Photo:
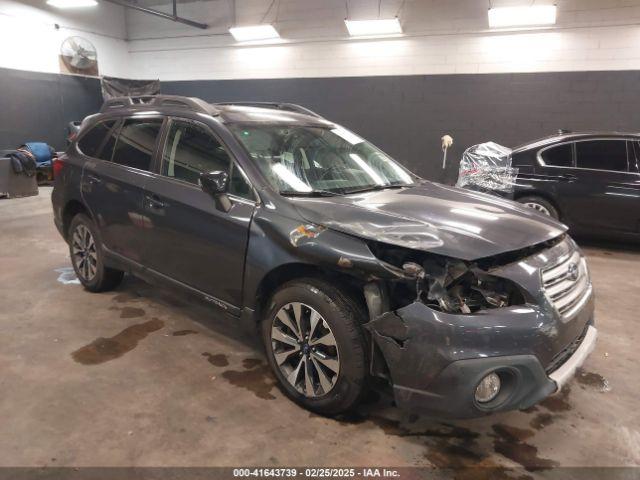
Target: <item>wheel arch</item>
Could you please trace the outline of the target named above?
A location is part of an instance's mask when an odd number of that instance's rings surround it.
[[[88,208],[80,201],[76,199],[71,199],[73,200],[68,201],[63,210],[62,214],[63,230],[65,239],[68,239],[68,233],[70,225],[72,220],[77,214],[82,213],[93,219],[93,218]]]
[[[546,192],[538,190],[530,190],[518,192],[514,194],[514,200],[518,202],[521,198],[528,197],[538,197],[550,203],[556,210],[558,214],[560,220],[563,220],[564,214],[563,210],[560,208],[558,203],[553,196]]]
[[[367,311],[363,288],[365,283],[350,275],[326,269],[316,265],[300,262],[293,262],[281,265],[268,272],[262,279],[259,284],[256,291],[254,306],[255,310],[254,317],[257,322],[261,320],[265,309],[268,308],[268,301],[276,290],[284,284],[293,280],[307,278],[315,278],[331,282],[334,285],[338,285],[361,306]]]

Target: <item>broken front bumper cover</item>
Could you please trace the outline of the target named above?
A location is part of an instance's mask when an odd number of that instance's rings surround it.
[[[560,389],[584,361],[594,346],[596,334],[593,324],[593,298],[591,297],[581,311],[559,331],[558,324],[549,311],[533,306],[524,306],[504,308],[473,315],[457,315],[436,311],[419,302],[415,302],[394,312],[388,312],[369,323],[367,327],[386,361],[393,386],[396,403],[400,408],[442,418],[471,418],[494,412],[529,408]],[[483,377],[493,372],[498,373],[502,381],[502,390],[496,399],[486,404],[475,402],[475,389]],[[583,337],[580,346],[550,375],[545,370],[552,357],[577,338]]]
[[[580,368],[595,347],[597,336],[597,329],[593,326],[587,326],[587,331],[581,344],[566,362],[559,367],[559,368],[549,375],[549,378],[554,381],[557,387],[557,391],[560,391],[565,384],[574,376],[578,368]]]

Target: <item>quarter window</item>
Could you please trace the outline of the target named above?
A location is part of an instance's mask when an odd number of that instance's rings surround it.
[[[578,167],[591,169],[619,171],[624,172],[628,171],[627,152],[627,142],[623,140],[595,140],[591,141],[586,141],[576,142],[576,158]]]
[[[232,161],[230,156],[218,140],[202,126],[191,122],[173,121],[170,128],[163,154],[162,174],[168,177],[199,185],[200,174],[205,172],[224,171],[229,173],[229,193],[252,200],[254,199],[250,185],[242,173]]]
[[[115,146],[112,159],[115,163],[148,171],[150,167],[153,154],[162,123],[162,119],[126,119],[120,131]]]
[[[565,167],[573,167],[573,157],[572,144],[563,144],[545,150],[540,154],[542,159],[546,165]]]
[[[101,158],[98,154],[101,145],[107,133],[112,129],[116,122],[114,121],[107,121],[99,123],[87,131],[78,142],[78,149],[85,155],[96,158]]]

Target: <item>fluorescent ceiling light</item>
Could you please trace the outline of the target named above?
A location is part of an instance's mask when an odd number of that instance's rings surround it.
[[[280,36],[275,28],[272,25],[264,24],[262,25],[240,27],[233,27],[229,29],[229,31],[236,41],[244,41],[263,40],[280,38]]]
[[[386,35],[402,33],[402,29],[398,19],[396,17],[391,19],[367,20],[345,20],[345,23],[350,35],[355,36]]]
[[[488,12],[489,25],[492,28],[528,26],[537,25],[548,25],[556,23],[556,17],[557,9],[555,5],[532,5],[534,6],[510,7],[490,8]]]
[[[47,4],[54,7],[59,8],[71,8],[92,7],[97,5],[97,0],[47,0]]]

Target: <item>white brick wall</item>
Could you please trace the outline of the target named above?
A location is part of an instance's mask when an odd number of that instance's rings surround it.
[[[210,28],[203,31],[132,11],[126,13],[130,61],[129,70],[131,77],[170,80],[350,76],[462,73],[617,70],[638,69],[640,63],[640,0],[558,0],[558,23],[554,28],[502,33],[488,31],[486,11],[489,3],[479,0],[407,0],[400,16],[406,36],[394,39],[360,40],[348,39],[343,21],[346,15],[345,0],[281,0],[277,15],[275,6],[265,20],[278,28],[285,43],[265,46],[238,46],[226,32],[233,23],[232,1],[214,0],[179,4],[179,14],[209,24]],[[270,0],[236,0],[236,16],[238,25],[259,23],[266,12]],[[377,18],[378,2],[373,0],[349,0],[350,18]],[[402,0],[382,0],[381,17],[396,15]],[[528,4],[522,0],[492,0],[494,6]]]
[[[0,68],[7,68],[52,73],[60,73],[58,56],[61,43],[67,37],[77,35],[87,38],[95,45],[98,55],[100,74],[115,76],[127,76],[129,72],[129,57],[126,37],[124,8],[103,1],[96,7],[87,9],[61,10],[46,6],[44,0],[15,1],[11,0],[0,0]],[[54,28],[55,23],[59,25],[59,29]]]

